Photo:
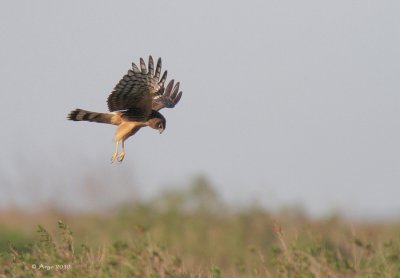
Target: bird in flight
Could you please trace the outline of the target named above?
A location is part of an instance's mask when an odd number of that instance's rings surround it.
[[[166,129],[166,120],[164,116],[157,111],[163,108],[173,108],[180,100],[183,92],[179,90],[179,81],[174,86],[174,80],[172,80],[164,87],[167,76],[167,71],[164,71],[160,79],[162,65],[160,57],[154,70],[153,56],[149,56],[147,68],[144,60],[140,57],[140,68],[133,63],[132,66],[115,87],[108,97],[107,101],[109,112],[103,113],[93,112],[81,109],[75,109],[68,114],[67,119],[74,121],[85,121],[112,124],[118,126],[113,139],[116,143],[116,147],[111,159],[112,163],[117,159],[120,163],[124,158],[125,154],[124,143],[128,138],[136,133],[141,128],[147,126],[157,130],[161,133]],[[121,142],[121,151],[118,156],[119,146]]]

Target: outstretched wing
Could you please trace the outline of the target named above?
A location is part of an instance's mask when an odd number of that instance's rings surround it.
[[[167,71],[165,71],[160,80],[161,68],[161,58],[159,58],[154,73],[154,67],[153,58],[149,55],[148,67],[147,69],[144,60],[140,57],[140,69],[132,62],[132,68],[128,70],[128,72],[119,82],[109,96],[107,100],[109,110],[111,111],[125,110],[132,109],[148,115],[151,113],[153,98],[159,95],[164,87],[164,83],[167,76]]]
[[[152,109],[157,111],[165,107],[168,108],[174,108],[176,104],[180,101],[182,95],[182,91],[179,91],[179,87],[180,83],[178,82],[177,82],[174,87],[174,80],[172,79],[168,84],[166,88],[162,88],[161,91],[162,94],[154,97],[153,100],[152,105]]]

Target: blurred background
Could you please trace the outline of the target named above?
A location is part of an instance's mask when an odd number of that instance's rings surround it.
[[[328,3],[319,1],[204,1],[195,2],[183,1],[84,1],[5,1],[0,4],[0,81],[1,114],[0,209],[4,211],[15,209],[24,211],[51,208],[67,212],[93,212],[104,211],[124,203],[150,199],[167,190],[185,190],[200,177],[205,178],[218,196],[233,208],[256,204],[271,211],[293,206],[313,217],[321,217],[335,213],[356,219],[397,219],[400,215],[400,124],[400,85],[399,81],[400,63],[400,1],[355,1],[341,0]],[[151,54],[156,59],[162,56],[164,69],[168,70],[168,80],[172,78],[181,82],[184,97],[176,108],[162,110],[168,121],[166,131],[161,135],[147,127],[126,142],[126,158],[122,164],[109,164],[114,147],[112,140],[115,127],[98,124],[66,121],[66,116],[72,109],[81,108],[99,112],[107,110],[106,97],[134,62]]]

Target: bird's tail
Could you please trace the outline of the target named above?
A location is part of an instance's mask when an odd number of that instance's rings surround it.
[[[68,120],[77,121],[85,121],[103,123],[118,125],[121,121],[121,116],[116,113],[103,113],[93,112],[81,109],[75,109],[68,114],[67,118]]]

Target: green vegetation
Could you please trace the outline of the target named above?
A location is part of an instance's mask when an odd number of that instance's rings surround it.
[[[197,179],[187,192],[166,192],[153,201],[128,205],[109,215],[73,215],[54,212],[31,215],[13,214],[11,222],[1,218],[0,235],[0,277],[400,277],[400,226],[395,224],[351,224],[337,217],[321,220],[311,220],[300,213],[290,210],[272,215],[264,210],[256,207],[239,210],[233,210],[224,205],[204,179]]]

